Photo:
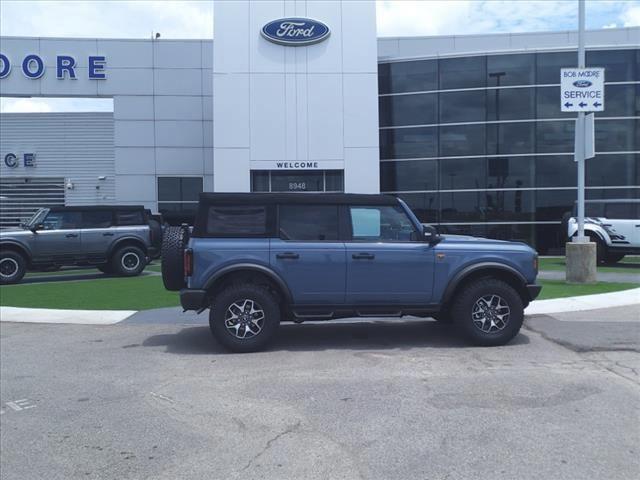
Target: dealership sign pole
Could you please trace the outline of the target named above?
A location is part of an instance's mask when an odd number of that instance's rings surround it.
[[[578,0],[579,10],[578,51],[578,68],[567,68],[561,69],[561,112],[579,112],[575,125],[575,135],[574,158],[577,163],[577,217],[578,229],[577,234],[567,246],[566,253],[567,281],[583,283],[596,282],[596,244],[590,243],[584,232],[585,204],[585,159],[595,157],[594,114],[584,115],[588,112],[604,111],[604,68],[585,68],[585,44],[584,40],[585,20],[585,0]]]

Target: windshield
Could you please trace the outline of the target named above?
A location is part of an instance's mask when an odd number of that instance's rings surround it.
[[[49,209],[47,208],[41,208],[36,211],[32,217],[28,220],[24,224],[26,228],[30,228],[42,222],[49,211]]]

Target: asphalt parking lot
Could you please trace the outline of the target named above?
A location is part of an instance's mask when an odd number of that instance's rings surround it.
[[[209,335],[205,317],[147,314],[122,325],[103,326],[0,323],[0,438],[2,479],[230,479],[237,478],[312,479],[635,479],[640,475],[640,335],[637,307],[527,318],[527,326],[510,346],[495,348],[472,348],[457,340],[450,328],[429,320],[283,324],[277,343],[268,352],[240,355],[224,354]]]

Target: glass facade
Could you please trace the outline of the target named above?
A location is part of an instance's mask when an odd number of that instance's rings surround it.
[[[296,170],[251,170],[251,192],[340,192],[344,191],[344,174],[342,170],[317,170],[301,172]]]
[[[400,196],[414,209],[421,221],[435,225],[442,231],[524,241],[534,246],[542,253],[558,253],[565,243],[559,224],[564,213],[571,210],[576,197],[576,166],[573,160],[574,114],[560,112],[560,68],[576,64],[576,51],[505,54],[390,62],[379,64],[380,191]],[[636,49],[586,51],[587,65],[605,67],[606,110],[595,114],[596,157],[586,162],[586,198],[638,198],[640,194],[640,50]]]

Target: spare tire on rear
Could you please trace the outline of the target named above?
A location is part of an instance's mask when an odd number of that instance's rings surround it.
[[[167,227],[164,231],[161,252],[162,262],[161,267],[163,282],[166,290],[177,291],[185,287],[185,282],[183,261],[184,251],[189,239],[189,231],[187,226],[179,227]]]

